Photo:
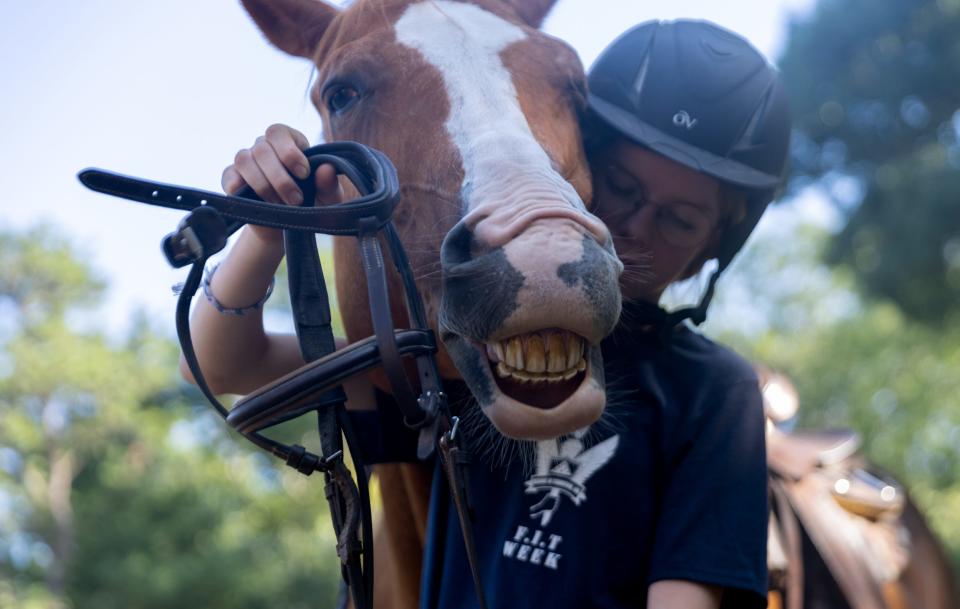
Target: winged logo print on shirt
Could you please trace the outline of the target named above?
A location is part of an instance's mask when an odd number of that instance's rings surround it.
[[[612,436],[585,451],[583,440],[585,430],[563,440],[555,439],[537,442],[537,471],[525,481],[525,494],[545,493],[543,497],[530,508],[531,517],[535,519],[539,518],[541,527],[547,527],[560,505],[562,496],[567,496],[577,507],[587,500],[586,481],[612,458],[619,444],[619,435]]]

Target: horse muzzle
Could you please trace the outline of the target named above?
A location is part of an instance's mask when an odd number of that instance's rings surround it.
[[[601,245],[593,232],[565,214],[535,217],[513,238],[492,248],[478,238],[467,217],[448,234],[440,251],[443,268],[443,298],[440,317],[441,337],[449,353],[489,419],[506,436],[519,439],[550,439],[588,426],[601,416],[606,402],[599,342],[614,328],[620,313],[619,273],[623,269],[608,240]]]

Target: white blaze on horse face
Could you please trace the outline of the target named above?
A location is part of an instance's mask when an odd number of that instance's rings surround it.
[[[549,157],[534,136],[521,108],[511,75],[502,61],[501,52],[511,45],[528,38],[523,29],[475,5],[445,0],[434,0],[411,5],[395,25],[396,37],[400,43],[420,52],[428,62],[440,71],[447,90],[451,109],[446,128],[463,161],[464,176],[462,187],[467,213],[482,204],[502,208],[492,213],[510,216],[521,213],[517,192],[528,189],[550,192],[553,202],[571,206],[581,212],[586,212],[584,204],[572,186],[554,170]],[[518,209],[502,209],[514,203]]]

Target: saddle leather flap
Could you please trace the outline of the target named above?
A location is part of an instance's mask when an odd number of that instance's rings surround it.
[[[776,473],[791,479],[799,479],[815,469],[840,463],[849,458],[857,451],[860,445],[860,436],[851,430],[842,429],[785,433],[774,427],[768,427],[767,442],[768,464]]]

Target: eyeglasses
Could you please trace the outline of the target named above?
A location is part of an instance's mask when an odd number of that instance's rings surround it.
[[[697,205],[683,201],[657,202],[649,200],[645,185],[633,175],[618,165],[608,165],[605,171],[604,179],[607,190],[621,201],[604,202],[604,208],[613,209],[616,217],[605,219],[609,223],[624,220],[647,205],[656,206],[653,222],[659,235],[668,243],[677,247],[694,247],[705,243],[716,228],[717,223],[708,211]],[[611,226],[615,233],[617,227]]]

